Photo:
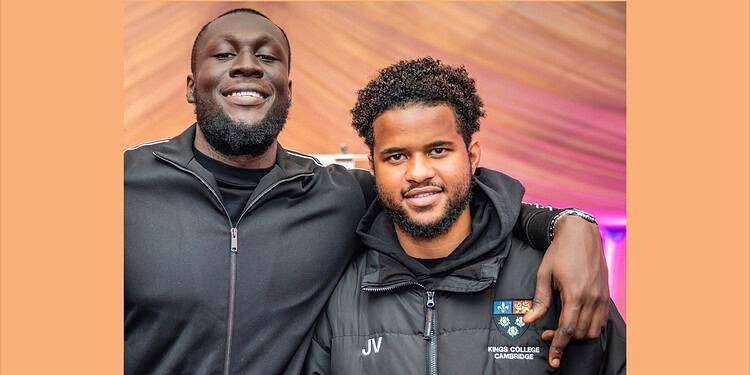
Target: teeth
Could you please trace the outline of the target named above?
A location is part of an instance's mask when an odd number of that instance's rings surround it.
[[[229,96],[247,96],[258,97],[258,98],[262,97],[258,92],[252,91],[240,91],[236,92],[233,92],[228,95]]]
[[[416,195],[410,198],[420,198],[428,196],[435,194],[437,193],[435,192],[432,192],[428,193],[423,193]]]

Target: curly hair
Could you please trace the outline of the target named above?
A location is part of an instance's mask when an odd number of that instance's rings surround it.
[[[419,104],[431,106],[446,104],[452,107],[458,123],[458,129],[467,147],[474,133],[480,129],[479,118],[485,116],[482,100],[477,94],[474,79],[470,78],[464,66],[452,67],[430,57],[401,61],[379,71],[378,76],[358,92],[358,99],[352,110],[352,125],[368,146],[372,154],[374,148],[373,125],[376,118],[386,111],[396,108],[402,108],[411,104]]]

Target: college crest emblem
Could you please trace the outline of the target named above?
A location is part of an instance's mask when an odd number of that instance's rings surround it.
[[[514,340],[521,336],[528,328],[528,324],[523,322],[523,317],[527,312],[531,310],[532,304],[532,300],[503,300],[499,301],[493,301],[493,319],[498,330],[506,337],[511,340]]]

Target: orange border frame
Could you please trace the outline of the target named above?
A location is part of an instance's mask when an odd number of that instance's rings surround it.
[[[0,373],[113,374],[122,373],[123,326],[122,317],[122,4],[118,2],[35,2],[7,0],[0,4],[0,116],[0,209]],[[748,236],[748,169],[748,101],[748,18],[750,14],[746,0],[720,4],[639,0],[628,2],[628,316],[629,372],[633,374],[673,373],[684,374],[700,373],[733,374],[748,373]]]

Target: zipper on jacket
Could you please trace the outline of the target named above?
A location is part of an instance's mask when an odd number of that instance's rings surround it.
[[[234,316],[236,287],[236,255],[238,251],[238,230],[239,224],[244,216],[250,209],[257,202],[270,191],[280,184],[294,180],[298,178],[313,176],[315,173],[309,173],[305,174],[298,174],[276,182],[263,191],[245,207],[238,219],[235,227],[230,228],[231,237],[230,258],[230,289],[229,312],[226,349],[224,374],[229,375],[230,371],[231,348]]]
[[[423,285],[417,282],[405,282],[389,286],[383,287],[362,287],[361,290],[368,292],[390,292],[403,287],[412,286],[418,286],[423,289],[426,289]]]
[[[403,287],[412,286],[417,286],[426,291],[425,312],[424,339],[429,342],[426,355],[426,375],[438,375],[437,350],[437,323],[436,312],[435,291],[427,290],[425,286],[418,282],[404,282],[399,284],[383,287],[361,287],[362,290],[368,292],[390,292]]]
[[[233,326],[235,305],[236,285],[236,257],[238,250],[238,230],[239,224],[246,212],[262,197],[275,187],[282,183],[304,176],[311,176],[314,174],[310,173],[311,174],[297,175],[278,181],[269,187],[256,197],[243,211],[237,221],[237,227],[230,227],[230,276],[228,316],[226,347],[224,371],[224,375],[229,375],[231,362],[231,348],[233,333]]]
[[[427,297],[425,305],[425,321],[424,338],[428,341],[426,375],[438,375],[437,352],[437,334],[436,336],[437,323],[435,307],[436,306],[435,299],[435,291],[426,291],[426,295]]]
[[[230,251],[234,253],[238,252],[238,231],[236,227],[232,227],[230,231],[231,235],[231,241],[230,239],[231,246]]]
[[[228,375],[229,373],[231,354],[231,348],[235,305],[236,283],[236,265],[237,243],[237,228],[231,228],[232,238],[232,246],[230,254],[230,273],[229,294],[227,322],[226,347],[225,352],[224,374]]]
[[[228,220],[230,231],[230,278],[228,307],[227,328],[225,356],[224,373],[226,375],[230,374],[231,354],[231,349],[234,315],[236,287],[236,255],[238,251],[238,228],[241,220],[247,211],[262,197],[278,185],[301,177],[306,177],[313,176],[315,173],[308,173],[295,175],[278,181],[259,194],[242,212],[237,221],[237,226],[233,225],[231,218],[219,195],[201,176],[189,169],[185,168],[174,162],[154,152],[154,156],[172,165],[178,169],[194,176],[206,186],[216,199],[222,208]]]

